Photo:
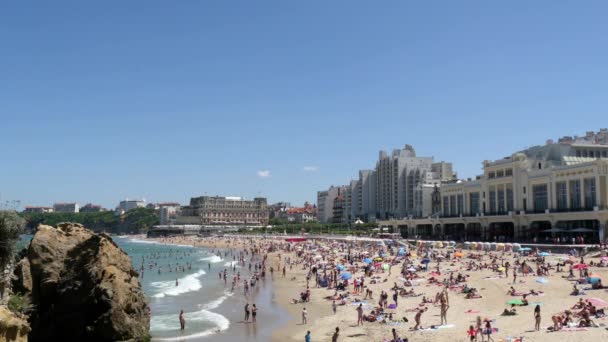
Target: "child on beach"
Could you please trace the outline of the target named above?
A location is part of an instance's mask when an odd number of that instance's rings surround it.
[[[471,342],[472,341],[476,341],[477,331],[472,324],[467,331],[467,335],[469,336]]]

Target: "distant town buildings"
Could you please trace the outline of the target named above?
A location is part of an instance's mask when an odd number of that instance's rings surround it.
[[[360,170],[358,179],[350,181],[348,185],[342,186],[331,186],[328,190],[318,191],[317,196],[317,204],[319,221],[325,223],[351,223],[358,219],[366,221],[373,221],[377,219],[413,217],[420,217],[433,214],[432,195],[438,185],[451,180],[455,177],[451,163],[441,162],[434,162],[433,157],[417,157],[414,149],[411,145],[407,145],[402,149],[394,150],[390,155],[383,151],[379,152],[379,157],[374,170]]]
[[[49,213],[53,212],[53,208],[52,207],[36,206],[26,206],[23,211],[23,212],[32,213]]]
[[[53,212],[70,213],[78,213],[80,209],[78,204],[76,203],[55,203],[53,206]]]
[[[226,225],[235,225],[252,226],[267,225],[269,220],[269,212],[266,198],[255,198],[252,200],[248,200],[238,197],[202,196],[191,198],[189,205],[181,208],[181,212],[176,219],[176,224]]]
[[[86,204],[80,208],[80,212],[102,212],[107,210],[100,205],[97,205],[89,203],[87,204]]]

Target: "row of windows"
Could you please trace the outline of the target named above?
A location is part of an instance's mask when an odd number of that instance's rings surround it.
[[[512,168],[506,168],[508,169],[503,169],[495,171],[490,171],[488,174],[488,178],[491,179],[497,178],[508,177],[512,176],[513,172]]]
[[[555,187],[556,205],[557,210],[573,210],[586,209],[590,210],[597,206],[596,191],[597,193],[595,178],[586,178],[581,185],[581,180],[571,180],[568,182],[557,182]],[[480,192],[474,192],[469,194],[468,202],[469,206],[468,213],[464,213],[464,198],[462,194],[446,196],[442,197],[443,211],[444,216],[453,216],[464,214],[475,215],[485,211],[485,204],[482,211],[481,205]],[[513,190],[511,184],[507,184],[504,186],[490,186],[488,194],[488,213],[493,214],[503,214],[514,210],[514,201]],[[542,212],[550,208],[549,201],[549,193],[547,184],[538,184],[532,186],[533,208],[534,212]],[[524,198],[524,210],[527,210]]]
[[[601,158],[607,158],[608,156],[608,151],[604,150],[603,151],[595,150],[577,150],[576,152],[576,156],[579,157]]]

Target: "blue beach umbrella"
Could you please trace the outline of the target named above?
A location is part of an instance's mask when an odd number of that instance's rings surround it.
[[[340,271],[341,271],[345,269],[345,266],[340,264],[339,264],[335,267]]]
[[[538,254],[540,255],[538,256],[544,257],[552,255],[548,252],[542,252]]]
[[[431,260],[428,258],[423,258],[421,261],[422,264],[426,264],[430,263]]]
[[[368,264],[371,263],[372,263],[372,259],[370,258],[367,258],[363,259],[363,262]]]
[[[343,280],[347,280],[352,278],[352,274],[347,272],[343,272],[342,274],[341,272],[340,278]]]

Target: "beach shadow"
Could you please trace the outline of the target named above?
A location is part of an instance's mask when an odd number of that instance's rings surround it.
[[[533,333],[536,331],[534,330],[527,330],[523,332],[527,333]]]
[[[366,334],[358,333],[360,334],[347,335],[347,337],[351,337],[352,338],[357,337],[366,336]]]

